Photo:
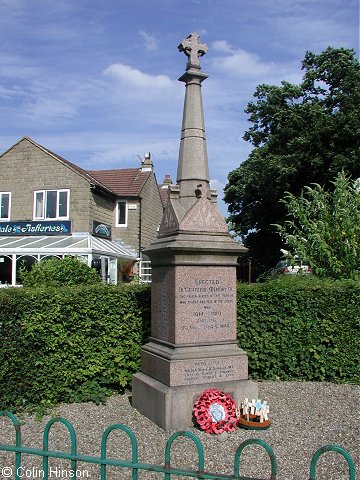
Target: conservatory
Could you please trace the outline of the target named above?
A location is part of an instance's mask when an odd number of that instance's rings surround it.
[[[19,272],[20,267],[24,267],[28,269],[35,263],[51,257],[63,258],[66,256],[75,256],[81,258],[89,265],[97,269],[101,275],[102,279],[105,283],[117,284],[118,280],[118,263],[119,259],[125,259],[131,261],[136,261],[136,254],[129,248],[125,246],[119,241],[113,241],[103,238],[96,237],[88,233],[75,233],[71,235],[25,236],[0,236],[0,287],[20,285]]]

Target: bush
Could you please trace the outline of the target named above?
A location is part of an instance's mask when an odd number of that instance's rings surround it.
[[[285,220],[285,225],[274,225],[282,238],[291,249],[308,262],[314,272],[320,277],[345,278],[359,278],[360,270],[360,253],[359,249],[360,227],[360,178],[354,182],[341,171],[333,181],[334,191],[328,191],[316,183],[311,187],[306,187],[299,198],[289,192],[281,202],[285,204],[290,220]]]
[[[249,354],[249,373],[252,378],[265,379],[328,381],[360,383],[359,354],[360,332],[360,290],[358,281],[338,281],[320,280],[313,276],[290,276],[284,275],[278,279],[253,285],[238,284],[238,333],[239,345]]]
[[[0,335],[2,339],[0,353],[0,379],[1,391],[0,402],[12,408],[43,406],[64,402],[102,401],[105,397],[115,392],[120,392],[129,385],[133,374],[139,370],[141,345],[145,342],[149,333],[150,319],[150,289],[146,286],[130,286],[115,287],[99,286],[24,289],[3,289],[0,293]]]
[[[122,284],[118,287],[105,285],[49,288],[0,289],[0,334],[1,338],[0,359],[0,402],[10,408],[40,409],[61,402],[101,401],[114,392],[121,392],[130,385],[133,374],[139,371],[141,346],[147,341],[150,333],[150,286]],[[276,280],[256,285],[238,284],[238,332],[239,346],[248,352],[250,376],[255,379],[305,380],[360,383],[359,359],[360,325],[360,287],[355,281],[324,281],[312,276],[284,276]]]
[[[97,272],[94,268],[89,267],[80,259],[76,257],[68,256],[62,259],[55,257],[50,258],[34,264],[32,268],[28,271],[24,268],[20,268],[20,277],[24,286],[29,287],[54,287],[76,285],[92,285],[101,283],[101,279]]]

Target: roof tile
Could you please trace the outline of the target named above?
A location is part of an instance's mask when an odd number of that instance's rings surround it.
[[[120,196],[139,196],[143,187],[151,172],[143,172],[138,168],[129,168],[127,169],[99,170],[87,170],[88,173],[99,182],[111,190],[116,194]]]
[[[139,196],[144,185],[151,173],[150,171],[144,172],[139,168],[116,169],[108,170],[86,170],[67,160],[43,146],[28,137],[23,137],[18,143],[25,140],[28,141],[65,165],[66,165],[74,171],[85,178],[88,182],[119,196],[124,196],[135,197]]]

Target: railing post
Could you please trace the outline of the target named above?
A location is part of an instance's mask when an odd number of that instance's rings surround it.
[[[46,454],[49,450],[48,451],[49,443],[49,435],[50,429],[54,423],[60,423],[64,425],[67,429],[70,435],[71,451],[72,456],[77,454],[77,444],[75,431],[73,426],[67,419],[60,417],[55,417],[49,421],[46,425],[44,429],[43,440],[43,449],[44,453],[43,460],[44,480],[48,480],[48,462],[49,458]],[[76,468],[77,464],[76,460],[71,460],[71,473],[76,479]]]
[[[0,411],[0,416],[4,416],[8,417],[11,421],[14,427],[15,431],[15,446],[21,448],[21,424],[14,414],[12,412],[8,411]],[[20,471],[21,463],[21,452],[15,452],[15,480],[20,480],[19,471]]]
[[[101,442],[101,452],[100,456],[101,460],[107,460],[107,440],[110,433],[114,430],[120,430],[126,433],[131,441],[132,451],[132,455],[131,459],[133,467],[132,470],[132,480],[138,480],[138,469],[133,466],[138,463],[138,454],[137,441],[134,432],[130,428],[125,425],[121,424],[114,424],[106,429],[103,434]],[[106,480],[106,469],[107,465],[105,463],[101,463],[100,472],[100,476],[101,480]]]
[[[171,447],[175,439],[179,437],[186,437],[191,439],[195,444],[197,449],[198,457],[198,470],[200,474],[204,472],[204,455],[203,446],[200,440],[192,432],[186,431],[179,431],[171,435],[167,442],[165,450],[165,469],[170,469],[171,463]],[[163,480],[170,480],[171,473],[166,472]]]
[[[355,465],[349,453],[343,448],[339,446],[335,445],[327,445],[318,449],[314,454],[311,461],[310,468],[310,480],[316,480],[316,465],[319,458],[322,454],[326,452],[333,451],[341,454],[345,459],[348,464],[349,468],[349,480],[355,480]]]
[[[269,455],[271,463],[271,475],[270,480],[276,480],[277,470],[277,463],[275,454],[273,450],[267,443],[260,439],[248,439],[241,444],[238,448],[235,453],[234,462],[234,480],[240,480],[240,458],[243,451],[247,446],[252,445],[258,445],[263,447]]]

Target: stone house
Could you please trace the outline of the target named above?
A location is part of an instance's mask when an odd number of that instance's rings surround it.
[[[156,237],[163,212],[163,208],[149,153],[138,168],[87,171],[45,148],[28,137],[24,137],[0,156],[0,283],[14,285],[19,284],[18,271],[21,264],[29,267],[35,262],[53,256],[75,255],[83,258],[86,262],[99,270],[104,281],[115,284],[121,280],[121,273],[129,273],[129,267],[134,265],[143,281],[149,281],[151,277],[148,260],[144,258],[142,252]]]

